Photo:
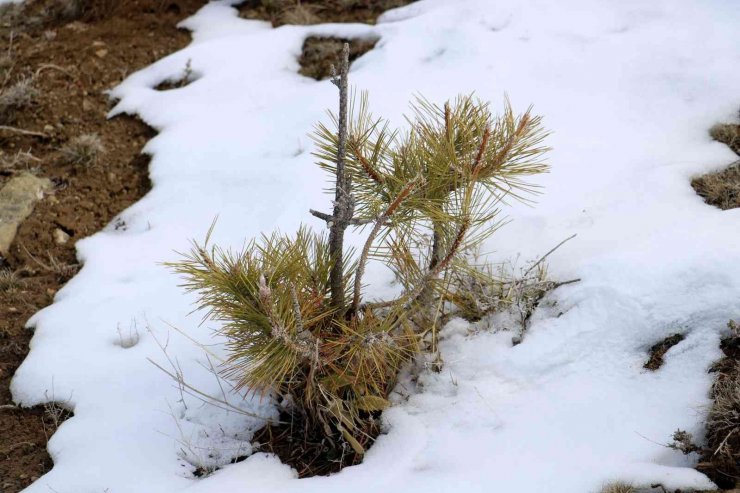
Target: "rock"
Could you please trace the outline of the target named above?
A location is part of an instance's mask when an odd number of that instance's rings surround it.
[[[53,235],[54,240],[56,244],[61,245],[65,244],[69,241],[70,237],[71,236],[62,230],[62,229],[58,228],[54,230]]]
[[[50,189],[52,185],[50,180],[37,177],[29,173],[22,173],[9,181],[0,191],[0,255],[6,256],[16,235],[18,226],[30,215],[36,202],[43,198],[44,192]]]
[[[95,51],[95,55],[100,58],[103,58],[107,56],[108,52],[108,50],[106,49],[100,49]]]

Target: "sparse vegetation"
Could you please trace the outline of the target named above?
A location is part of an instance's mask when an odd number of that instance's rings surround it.
[[[11,84],[4,87],[0,90],[0,124],[10,124],[14,122],[18,112],[31,106],[36,100],[39,94],[34,84],[33,78],[29,77],[24,77]]]
[[[60,150],[61,155],[64,162],[85,167],[93,167],[98,164],[100,156],[105,152],[105,148],[100,137],[96,134],[83,134],[69,140]]]
[[[0,292],[13,292],[21,288],[23,284],[23,281],[18,272],[7,268],[2,268],[4,269],[0,269]]]
[[[726,210],[740,207],[740,160],[723,170],[705,174],[692,180],[691,184],[697,193],[709,204]],[[710,136],[715,140],[725,144],[740,156],[740,124],[732,124],[725,123],[714,125],[709,132]]]
[[[248,0],[239,7],[244,17],[250,18],[269,19],[275,27],[286,24],[307,24],[337,22],[355,22],[374,23],[379,15],[390,9],[409,4],[415,0]]]
[[[693,179],[691,183],[696,192],[709,204],[718,207],[723,210],[726,210],[740,207],[740,161],[725,169],[717,172],[709,173],[697,178]]]
[[[301,68],[299,71],[302,75],[319,80],[326,79],[332,75],[332,66],[341,54],[343,45],[349,42],[349,59],[350,63],[372,49],[378,40],[353,40],[325,37],[312,37],[307,38],[304,42],[301,56],[299,60]]]
[[[305,4],[299,0],[293,5],[282,10],[280,14],[280,21],[282,24],[301,25],[309,25],[321,23],[321,19],[317,13],[321,8],[319,5]]]
[[[740,482],[740,327],[735,321],[729,320],[728,327],[729,335],[723,339],[720,346],[725,356],[713,366],[712,371],[717,374],[711,392],[713,402],[707,414],[706,429],[706,445],[701,451],[702,457],[696,469],[706,474],[719,486],[724,489],[737,488]]]
[[[340,89],[340,112],[333,120],[334,129],[319,123],[314,136],[318,164],[334,178],[332,213],[310,211],[329,228],[329,237],[301,228],[295,236],[271,234],[249,243],[243,251],[233,252],[209,244],[210,234],[181,261],[169,265],[186,279],[184,287],[200,294],[199,306],[212,317],[225,322],[221,331],[226,337],[231,354],[224,373],[237,382],[236,387],[278,397],[293,433],[285,434],[277,427],[272,436],[290,437],[292,450],[319,445],[325,458],[312,466],[298,468],[305,475],[329,472],[358,461],[379,431],[378,414],[390,405],[388,398],[401,367],[421,353],[432,353],[441,366],[436,347],[439,309],[451,295],[448,282],[453,273],[473,272],[463,253],[481,242],[496,229],[491,227],[504,197],[520,197],[533,190],[523,178],[548,170],[540,158],[547,149],[541,145],[546,135],[539,118],[529,112],[516,116],[507,101],[502,115],[493,115],[488,105],[468,95],[438,106],[420,98],[413,107],[410,130],[404,134],[389,129],[387,123],[370,115],[366,97],[348,104],[349,45],[344,44],[340,74],[333,81]],[[397,299],[383,302],[365,301],[363,278],[369,260],[382,260],[396,275],[404,290]],[[365,225],[371,229],[358,255],[344,248],[345,229]]]
[[[622,482],[614,482],[607,484],[601,489],[599,493],[635,493],[635,488],[631,484]]]
[[[722,124],[717,124],[711,127],[709,133],[712,138],[717,141],[725,144],[740,156],[740,124],[736,124],[720,123]]]

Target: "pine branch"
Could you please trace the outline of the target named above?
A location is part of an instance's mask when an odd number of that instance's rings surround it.
[[[355,274],[354,289],[354,293],[352,305],[352,313],[356,313],[360,305],[362,283],[362,279],[373,243],[381,229],[392,215],[408,197],[421,180],[421,176],[415,180],[410,182],[404,187],[396,198],[388,207],[377,219],[374,226],[365,242]]]

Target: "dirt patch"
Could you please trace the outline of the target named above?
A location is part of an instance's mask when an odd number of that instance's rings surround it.
[[[374,24],[382,13],[388,10],[409,4],[416,0],[248,0],[239,6],[240,16],[249,19],[269,20],[276,27],[287,24],[350,23],[359,23]]]
[[[705,202],[725,210],[736,208],[740,207],[740,160],[721,171],[706,174],[692,180],[691,184],[699,196],[704,198]],[[711,137],[717,141],[725,144],[740,156],[740,124],[716,124],[709,131]]]
[[[0,261],[0,329],[0,492],[13,493],[21,490],[53,466],[45,448],[48,437],[69,413],[49,406],[23,410],[12,407],[9,385],[11,377],[27,354],[31,332],[24,326],[29,317],[52,302],[54,294],[78,269],[74,246],[76,241],[97,232],[149,190],[148,158],[139,154],[142,147],[156,133],[135,118],[123,116],[107,121],[110,103],[104,92],[117,84],[127,75],[188,44],[190,35],[177,29],[175,24],[204,4],[206,0],[36,0],[28,0],[24,5],[0,8],[0,44],[4,47],[0,56],[0,112],[4,127],[0,127],[0,186],[14,176],[27,171],[50,179],[54,185],[50,195],[37,204],[31,216],[22,224],[7,256]]]
[[[651,346],[649,353],[649,360],[644,364],[644,368],[653,371],[657,370],[664,364],[664,357],[668,350],[685,339],[685,335],[681,334],[674,334]]]
[[[732,321],[728,325],[731,335],[721,341],[721,348],[725,356],[711,368],[710,372],[716,373],[716,378],[711,391],[713,402],[708,414],[706,429],[706,445],[701,452],[701,459],[696,469],[705,474],[723,489],[740,488],[740,326]]]
[[[337,38],[321,37],[308,37],[304,42],[302,49],[302,53],[299,62],[301,67],[299,71],[302,75],[319,80],[326,79],[332,75],[332,65],[336,64],[340,57],[344,43],[349,43],[350,47],[350,53],[349,57],[350,63],[372,49],[378,40],[354,40]]]

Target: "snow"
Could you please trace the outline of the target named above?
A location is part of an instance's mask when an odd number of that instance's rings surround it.
[[[182,25],[193,31],[193,44],[131,76],[111,93],[119,102],[112,114],[135,113],[161,132],[147,144],[153,190],[120,216],[126,228],[109,227],[76,245],[84,267],[29,324],[35,328],[32,350],[11,384],[15,400],[24,405],[63,400],[76,412],[48,442],[55,467],[25,491],[72,493],[279,491],[283,492],[452,491],[592,492],[609,480],[664,484],[668,488],[711,488],[709,480],[692,469],[693,460],[663,446],[677,427],[700,436],[711,376],[705,370],[720,355],[718,343],[727,320],[740,312],[740,210],[720,211],[704,204],[688,185],[692,176],[728,165],[735,157],[725,146],[711,141],[706,132],[713,123],[733,119],[740,104],[736,81],[740,80],[740,11],[733,0],[656,1],[424,0],[385,14],[377,25],[329,25],[271,28],[264,22],[238,19],[228,2],[210,2]],[[297,75],[302,40],[311,35],[380,38],[376,48],[352,64],[351,83],[370,92],[372,111],[401,126],[408,103],[417,93],[437,102],[473,91],[500,109],[505,92],[521,111],[532,102],[554,134],[550,137],[552,173],[537,179],[544,192],[534,207],[513,204],[506,210],[512,222],[493,236],[487,248],[492,262],[535,258],[571,234],[579,234],[549,259],[555,278],[583,280],[552,292],[520,345],[511,347],[511,333],[491,319],[473,326],[455,319],[443,331],[444,372],[421,374],[417,389],[401,389],[397,404],[383,414],[386,430],[361,463],[333,476],[300,480],[274,457],[257,453],[202,480],[191,477],[194,464],[218,465],[250,452],[249,438],[262,419],[205,405],[181,392],[149,359],[172,372],[168,356],[196,388],[221,397],[200,340],[216,358],[225,354],[210,332],[216,325],[189,314],[193,298],[178,288],[178,279],[160,264],[187,249],[190,238],[202,239],[216,215],[215,244],[238,247],[263,231],[293,232],[302,221],[320,227],[306,211],[327,206],[326,178],[312,162],[309,130],[336,105],[336,89],[328,81],[318,82]],[[642,369],[649,346],[674,332],[686,332],[687,338],[667,353],[665,366],[655,373]],[[275,415],[269,401],[226,394],[232,405],[263,418]],[[155,91],[160,81],[178,79],[190,59],[195,81],[178,90]],[[387,273],[376,267],[371,291],[380,297],[389,291]]]

